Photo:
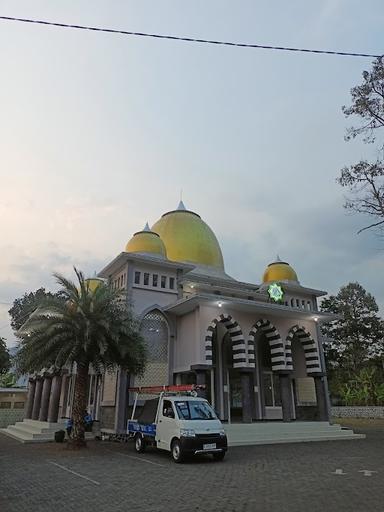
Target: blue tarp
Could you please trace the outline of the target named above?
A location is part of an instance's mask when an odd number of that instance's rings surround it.
[[[128,421],[128,432],[131,433],[141,432],[145,434],[146,435],[155,437],[156,433],[156,425],[155,423],[149,424],[143,424],[136,421]]]

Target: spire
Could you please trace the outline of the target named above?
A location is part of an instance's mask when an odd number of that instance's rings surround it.
[[[182,200],[181,199],[177,208],[178,211],[186,211],[186,208]]]
[[[277,254],[275,262],[282,262],[282,261],[279,256],[279,254]]]
[[[148,222],[146,222],[145,227],[144,226],[143,231],[148,232],[152,231],[151,230],[149,226]]]

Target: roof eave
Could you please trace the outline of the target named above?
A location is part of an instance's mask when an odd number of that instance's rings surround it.
[[[194,267],[193,265],[185,263],[178,262],[174,262],[170,260],[153,257],[141,254],[137,254],[122,252],[117,256],[96,275],[102,278],[107,279],[115,272],[125,264],[129,262],[142,262],[175,269],[180,270],[184,273],[191,271]]]
[[[225,311],[226,305],[241,307],[267,314],[275,316],[280,315],[294,317],[299,317],[312,320],[319,323],[323,323],[338,319],[338,315],[330,314],[318,311],[313,311],[277,304],[247,300],[207,294],[197,294],[185,299],[181,299],[174,303],[164,308],[164,311],[175,314],[178,316],[185,314],[194,310],[197,306],[211,302],[216,303],[220,302],[222,311]]]

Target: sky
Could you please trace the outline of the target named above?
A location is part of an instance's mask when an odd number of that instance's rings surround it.
[[[51,273],[60,272],[72,277],[74,264],[91,276],[122,251],[132,234],[177,206],[182,189],[185,206],[201,215],[214,231],[221,244],[227,273],[240,280],[259,284],[265,267],[278,255],[294,267],[302,284],[335,293],[349,281],[358,281],[373,294],[384,311],[383,244],[372,232],[356,233],[369,219],[348,215],[343,208],[344,192],[335,181],[342,167],[373,156],[374,148],[359,141],[344,142],[344,134],[351,121],[345,118],[340,108],[350,103],[350,89],[361,82],[362,71],[371,67],[371,59],[316,55],[193,44],[0,21],[0,336],[6,337],[9,347],[15,343],[7,312],[15,298],[41,287],[57,289]],[[196,0],[192,2],[176,0],[0,0],[0,16],[12,16],[201,38],[382,54],[384,11],[381,0],[273,0]]]

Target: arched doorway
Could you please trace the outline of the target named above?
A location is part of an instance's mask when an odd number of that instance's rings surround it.
[[[244,338],[240,327],[236,321],[229,315],[222,315],[213,321],[208,329],[206,339],[206,359],[212,366],[211,379],[207,394],[208,398],[214,406],[217,413],[222,420],[229,421],[233,421],[240,420],[243,416],[243,388],[241,371],[246,365],[246,354]]]
[[[320,414],[319,407],[324,408],[323,401],[323,392],[321,382],[316,382],[321,374],[320,360],[316,343],[309,332],[304,328],[296,325],[290,329],[287,338],[286,345],[286,349],[290,359],[290,365],[292,369],[293,386],[294,392],[295,414],[296,418],[300,420],[315,420],[320,418]],[[318,399],[319,392],[321,393],[320,399],[321,405]]]
[[[303,327],[299,327],[298,325],[294,325],[289,331],[286,341],[286,349],[287,359],[291,359],[291,350],[292,340],[295,338],[299,340],[303,348],[305,359],[306,369],[308,374],[317,373],[321,371],[320,361],[319,356],[317,345],[311,334]]]
[[[259,332],[256,338],[258,369],[260,384],[261,417],[268,420],[273,419],[282,419],[282,414],[279,376],[272,368],[272,364],[271,349],[268,340],[263,332]]]
[[[286,362],[284,346],[279,333],[275,326],[269,320],[263,319],[255,323],[249,334],[248,343],[248,353],[254,352],[256,356],[255,373],[255,378],[257,385],[258,418],[267,420],[283,418],[283,413],[281,393],[281,379],[280,372],[286,370]]]

